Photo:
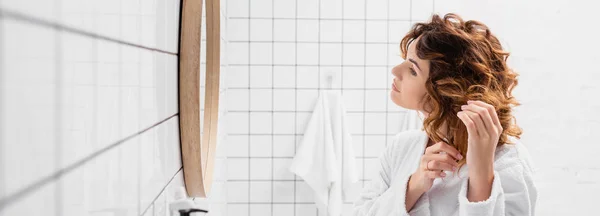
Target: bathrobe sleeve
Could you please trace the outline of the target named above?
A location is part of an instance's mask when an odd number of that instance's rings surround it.
[[[490,197],[486,200],[479,202],[470,202],[467,197],[468,183],[468,177],[463,180],[459,194],[459,216],[469,216],[473,215],[482,216],[489,216],[519,215],[528,216],[535,215],[535,206],[537,199],[537,190],[534,185],[531,170],[521,163],[513,163],[515,164],[499,170],[495,170],[491,193]]]
[[[369,183],[362,190],[358,198],[354,203],[352,213],[353,216],[396,216],[398,215],[407,216],[408,214],[405,207],[405,197],[408,180],[410,176],[410,172],[406,171],[398,170],[398,174],[392,179],[394,159],[398,159],[398,156],[392,154],[398,154],[400,158],[406,150],[406,147],[399,145],[390,145],[379,158],[380,164],[380,168],[377,173]],[[419,210],[414,208],[410,212]]]

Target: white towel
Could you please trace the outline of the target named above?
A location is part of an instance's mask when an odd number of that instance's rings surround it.
[[[358,174],[356,169],[355,156],[350,133],[341,94],[337,91],[323,91],[320,95],[310,120],[306,128],[302,142],[290,166],[290,171],[302,178],[313,189],[316,203],[318,208],[322,210],[326,210],[329,216],[341,216],[343,199],[346,195],[345,191],[349,191],[353,183],[358,182]]]

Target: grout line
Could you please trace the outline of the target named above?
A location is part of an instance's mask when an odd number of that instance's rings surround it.
[[[274,216],[274,203],[273,205],[274,199],[274,182],[271,180],[274,179],[274,144],[275,146],[274,140],[274,136],[271,136],[271,147],[270,145],[271,153],[271,168],[270,166],[271,172],[270,182],[271,186],[271,197],[270,201],[271,216]],[[274,42],[272,42],[271,45],[271,102],[271,110],[274,110],[275,99],[274,96],[274,68],[275,70],[274,61],[275,52],[274,46]],[[275,30],[274,19],[273,17],[271,20],[272,29],[271,32],[271,40],[274,41],[274,35]],[[271,112],[271,133],[274,133],[274,114],[275,113]],[[271,9],[272,7],[271,14],[274,18],[275,7],[275,0],[271,0]]]
[[[317,36],[318,34],[317,43],[317,55],[318,81],[318,85],[319,91],[318,93],[320,97],[324,97],[328,96],[323,92],[322,93],[322,88],[323,84],[321,82],[322,73],[321,70],[322,69],[321,64],[321,12],[321,0],[318,0],[318,19],[317,24],[318,22],[317,29]],[[320,215],[319,214],[319,210],[315,204],[316,214],[316,216]],[[328,83],[326,84],[328,87],[332,87],[333,83],[332,82],[330,86]],[[331,196],[329,189],[328,191],[328,196]],[[317,100],[319,100],[318,97]],[[324,136],[323,139],[325,139]]]
[[[156,87],[141,86],[133,85],[108,85],[102,84],[104,85],[86,84],[73,84],[78,86],[76,87],[139,87],[145,89],[152,89]],[[87,62],[90,63],[103,63],[101,62]],[[120,62],[114,62],[110,64],[117,64]],[[78,62],[73,62],[69,61],[69,63],[76,63]],[[202,89],[204,89],[204,86],[201,86]],[[378,90],[382,90],[384,89],[380,89]],[[203,107],[202,110],[204,110]],[[235,88],[238,89],[240,88]],[[243,88],[246,89],[248,88]]]
[[[388,133],[389,111],[389,102],[391,99],[390,97],[386,96],[385,109],[385,133]],[[389,19],[390,15],[389,11],[390,5],[390,0],[386,0],[386,18]],[[390,41],[389,35],[390,23],[386,21],[386,41]],[[390,85],[389,74],[387,73],[391,73],[391,71],[388,66],[386,69],[387,72],[385,76],[386,78],[386,85],[388,86]],[[389,60],[390,46],[386,46],[386,65],[390,64]],[[385,136],[384,143],[387,148],[388,140],[388,136]],[[364,153],[363,151],[363,155],[364,157]]]
[[[270,204],[270,202],[247,202],[249,203],[243,202],[228,202],[228,204],[237,205],[244,205],[259,204],[257,205],[264,204],[262,205]],[[273,204],[292,204],[309,205],[313,205],[316,203],[314,202],[277,202]],[[344,204],[353,204],[350,202],[344,202]]]
[[[344,45],[348,43],[344,41],[344,21],[347,19],[344,19],[344,1],[342,0],[341,3],[341,29],[341,46],[340,53],[341,51],[340,58],[340,84],[339,88],[340,92],[343,98],[345,88],[344,87],[344,81],[343,77],[344,71]]]
[[[233,205],[249,205],[247,206],[254,205],[267,205],[271,203],[267,202],[247,202],[249,203],[241,202],[228,202],[228,204]],[[282,205],[290,205],[294,204],[303,205],[314,206],[315,204],[315,202],[295,202],[297,203],[289,202],[276,202],[273,204]],[[349,202],[345,201],[341,204],[353,204],[353,202]],[[314,215],[312,216],[316,216],[318,215]]]
[[[98,143],[98,127],[100,120],[100,115],[96,114],[99,110],[99,87],[101,86],[99,83],[99,78],[100,70],[98,69],[99,63],[97,62],[92,62],[93,66],[92,71],[94,75],[92,92],[93,90],[93,97],[91,109],[96,115],[93,116],[93,121],[91,125],[91,130],[90,143],[93,149],[98,149],[102,147]],[[92,40],[92,59],[98,59],[98,50],[99,44],[98,40]],[[92,23],[93,29],[99,28],[98,27],[97,19],[92,19]],[[95,17],[99,16],[96,10],[93,10],[91,14]],[[140,175],[140,169],[136,170],[139,177]],[[75,108],[75,104],[72,106]]]
[[[54,49],[55,70],[54,85],[54,94],[55,98],[54,109],[54,113],[55,125],[53,129],[55,146],[55,170],[60,170],[63,160],[62,161],[63,153],[62,151],[64,147],[61,130],[63,127],[63,121],[62,108],[64,100],[62,94],[63,84],[62,80],[63,73],[62,60],[62,37],[63,31],[60,29],[56,29],[58,30],[53,32],[55,36],[54,41],[55,46]],[[63,181],[57,181],[55,188],[55,195],[54,193],[55,201],[55,206],[54,213],[57,215],[63,215]],[[55,16],[62,18],[61,14],[62,10],[61,3],[57,2],[54,6],[56,10]]]
[[[137,177],[137,182],[141,182],[142,181],[141,176],[141,156],[139,149],[141,145],[138,145],[138,151],[136,152],[137,156],[137,168],[136,173],[137,171],[136,179]],[[139,60],[137,64],[138,64],[138,77],[142,77],[141,69],[142,67],[141,66],[142,52],[138,52],[138,58]],[[137,196],[141,198],[141,186],[139,183],[137,186]],[[141,86],[141,82],[139,78],[138,80],[137,85],[136,89],[137,87],[138,92],[141,92],[142,87]],[[138,212],[141,207],[141,202],[139,198],[137,201],[137,208]],[[137,110],[141,110],[141,100],[138,100],[137,104]],[[179,31],[181,27],[181,22],[179,22],[178,27],[178,34],[177,34],[179,37]],[[137,119],[141,119],[141,115],[139,111],[137,114]],[[177,64],[176,73],[179,74],[179,64]],[[177,50],[179,54],[179,45],[180,41],[178,36],[178,45]],[[141,41],[141,34],[138,34],[138,40]],[[179,104],[179,94],[177,97],[177,104]],[[181,141],[178,142],[179,146],[181,146]],[[181,15],[181,8],[179,11],[179,15]],[[138,13],[141,9],[142,8],[138,8]],[[177,55],[177,59],[179,60],[179,55]],[[182,152],[180,152],[180,155],[182,155]],[[178,108],[178,112],[180,112],[179,110]],[[141,215],[143,214],[139,214],[137,215]]]
[[[410,0],[409,9],[410,7],[409,14],[409,28],[413,25],[412,23],[413,21],[412,16],[413,18],[412,13],[412,8],[413,10],[412,5],[413,1],[411,0]]]
[[[316,41],[317,47],[317,70],[318,74],[317,81],[318,86],[317,87],[319,96],[321,95],[322,85],[321,76],[322,78],[321,65],[321,42],[321,13],[320,8],[321,0],[318,0],[318,5],[319,5],[318,9],[317,28],[317,43]],[[318,210],[317,213],[318,215]]]
[[[105,36],[95,33],[77,29],[53,22],[44,20],[37,18],[28,16],[24,14],[17,12],[10,11],[0,8],[0,14],[3,14],[6,19],[12,19],[29,23],[35,25],[53,28],[57,30],[61,30],[73,34],[87,36],[93,38],[107,41],[112,42],[119,44],[158,52],[167,54],[176,55],[178,54],[169,51],[165,51],[157,48],[153,48],[142,45],[136,44]]]
[[[142,182],[141,175],[142,171],[142,165],[141,167],[142,162],[140,151],[140,145],[138,145],[137,158],[137,174],[136,179],[137,177],[137,183]],[[141,185],[139,184],[137,184],[137,196],[139,197],[143,196],[141,194]],[[137,209],[139,212],[139,210],[141,207],[141,202],[139,198],[137,201]],[[138,110],[141,110],[139,109],[141,106],[141,100],[138,100]],[[180,152],[181,158],[183,158],[182,152]],[[181,146],[181,141],[179,141],[179,145]],[[140,115],[141,114],[138,114],[138,118]],[[140,143],[141,143],[141,141],[137,141]],[[140,214],[138,213],[138,215],[143,215],[141,214]]]
[[[295,157],[293,156],[230,156],[227,158],[232,159],[250,159],[248,158],[257,159],[292,159]],[[373,159],[378,158],[375,156],[359,156],[361,157],[356,157],[359,158]],[[387,136],[385,135],[377,135],[380,136]]]
[[[364,65],[363,72],[363,84],[364,88],[366,88],[366,64],[367,64],[366,60],[367,60],[366,56],[367,56],[366,52],[367,44],[365,43],[363,47],[364,47],[363,53],[363,61]],[[367,0],[365,0],[364,3],[364,24],[365,28],[364,35],[364,39],[366,42],[367,38],[367,9],[368,5],[367,4]],[[363,124],[363,134],[365,134],[366,128],[366,112],[362,112]],[[366,99],[367,99],[366,95],[367,91],[363,88],[363,110],[366,110]],[[365,160],[363,157],[362,162],[362,177],[364,180],[365,176]],[[365,136],[362,136],[362,153],[364,156],[365,148],[365,143],[366,139]],[[362,186],[364,189],[364,182],[362,182]]]
[[[251,181],[266,182],[272,181],[283,182],[296,182],[301,181],[303,180],[287,179],[254,179]],[[245,179],[233,179],[228,181],[232,182],[246,182],[249,180]]]
[[[281,205],[293,205],[291,204],[305,205],[314,206],[315,204],[315,202],[295,202],[297,203],[291,202],[274,202],[274,204]],[[268,202],[228,202],[228,204],[233,205],[249,205],[254,204],[259,205],[263,204],[263,205],[267,204],[271,204]],[[354,202],[347,201],[343,201],[343,204],[354,204]],[[360,180],[363,181],[369,181],[367,180]],[[315,214],[314,216],[316,216]]]
[[[299,111],[283,110],[235,110],[230,110],[227,112],[232,113],[292,113],[296,112],[301,113],[311,113],[314,111],[303,111],[297,110]],[[405,113],[408,111],[388,111],[390,112],[382,111],[346,111],[346,113],[394,113]]]
[[[254,135],[258,136],[263,135],[263,136],[274,135],[281,136],[286,135],[291,136],[295,135],[296,136],[303,136],[303,134],[301,133],[290,134],[288,133],[275,134],[263,133],[253,133],[249,134],[245,133],[228,133],[228,135],[235,136],[254,136]],[[353,136],[383,136],[387,135],[388,136],[393,136],[397,134],[370,134],[354,133]]]
[[[69,60],[69,63],[114,63],[116,62],[106,61],[95,61],[77,60]],[[206,64],[206,62],[202,61],[201,60],[200,65],[205,66]],[[220,64],[221,67],[229,66],[225,64]],[[88,84],[77,84],[84,86]],[[202,84],[201,87],[204,87],[204,84]],[[102,85],[105,86],[112,86],[110,85]],[[147,51],[151,51],[153,50],[149,50]],[[128,85],[123,85],[126,86]],[[176,55],[178,55],[177,53]],[[238,65],[239,67],[239,64]],[[245,67],[245,64],[244,65]]]
[[[266,44],[271,43],[286,43],[293,44],[291,43],[306,44],[320,44],[318,43],[325,44],[378,44],[391,45],[395,45],[398,43],[388,42],[362,42],[350,41],[346,42],[336,41],[296,41],[298,42],[292,41],[263,41],[247,40],[249,41],[241,40],[236,40],[232,41],[228,41],[231,43],[238,43],[242,44],[247,43],[262,43]]]
[[[3,118],[5,112],[4,109],[4,104],[6,104],[4,96],[5,86],[6,86],[5,81],[4,75],[5,71],[4,66],[4,49],[0,48],[0,152],[4,152],[3,138],[4,137],[4,130],[6,122]],[[2,164],[2,160],[0,160],[0,177],[0,193],[0,197],[5,197],[5,189],[4,176],[6,176],[4,172],[4,164]],[[3,13],[0,13],[0,47],[5,47],[4,44],[4,18]],[[2,0],[0,0],[1,5]]]
[[[300,18],[296,16],[296,18],[280,17],[229,17],[229,19],[244,19],[259,20],[263,20],[267,19],[268,20],[272,19],[279,20],[294,20],[323,21],[365,21],[363,20],[372,21],[408,21],[404,19],[370,19],[362,18],[364,19],[356,18],[344,18],[343,13],[343,0],[342,2],[342,18]],[[366,17],[366,12],[365,15]]]
[[[122,92],[121,94],[123,79],[123,71],[122,67],[117,67],[117,76],[118,81],[117,88],[118,94],[116,98],[115,103],[118,107],[121,107],[122,99]],[[116,126],[119,136],[121,136],[123,120],[124,119],[122,116],[123,112],[122,109],[118,109],[116,113],[118,117],[118,123]],[[118,59],[116,64],[122,65],[122,53],[123,46],[118,46],[116,58]],[[142,182],[139,174],[141,171],[141,157],[138,157],[137,170],[138,173],[137,178],[138,182]],[[117,25],[119,37],[122,37],[123,32],[122,31],[122,20],[120,19]],[[123,156],[122,151],[117,151],[117,162],[119,165]],[[136,199],[136,211],[139,216],[140,203],[140,199]],[[141,195],[141,188],[140,184],[137,184],[137,193],[139,198]],[[123,203],[124,201],[121,195],[116,200],[117,203]],[[122,10],[122,4],[119,4],[118,9],[120,13]],[[118,181],[121,182],[122,175],[118,175]],[[137,152],[140,150],[138,145]]]
[[[268,90],[272,89],[279,90],[295,90],[293,89],[302,90],[321,90],[320,88],[306,87],[297,88],[289,87],[272,87],[274,88],[266,87],[254,87],[250,89],[259,90]],[[331,90],[384,90],[388,91],[392,89],[390,88],[331,88]],[[247,90],[250,88],[244,87],[229,87],[229,89],[238,90]]]
[[[183,171],[183,166],[178,169],[178,170],[169,180],[161,190],[157,194],[150,203],[148,207],[146,207],[144,211],[139,214],[140,215],[144,215],[153,205],[156,201],[171,183],[176,176],[181,172]]]
[[[294,43],[295,47],[294,52],[295,50],[294,73],[295,77],[294,82],[295,82],[294,86],[295,90],[294,91],[295,97],[294,111],[297,111],[298,109],[298,88],[297,90],[298,82],[298,26],[298,1],[300,0],[295,0],[295,11],[294,18],[295,26]],[[294,187],[293,200],[293,216],[296,216],[296,204],[297,184],[298,183],[294,182],[293,187]],[[298,132],[297,123],[298,125],[298,113],[294,112],[294,135]],[[298,144],[297,137],[296,135],[293,136],[294,142],[294,155],[296,155],[297,148]],[[294,173],[294,180],[298,179]]]
[[[54,173],[41,179],[14,193],[4,197],[0,202],[0,211],[8,206],[13,203],[46,185],[58,179],[72,171],[77,168],[78,168],[108,151],[119,146],[129,140],[165,122],[178,115],[178,112],[142,130],[128,136],[109,145],[104,147],[88,156],[73,163],[65,168]]]
[[[287,179],[253,179],[250,181],[257,182],[303,182],[303,180]],[[247,182],[250,180],[244,179],[232,179],[227,181],[231,182]],[[371,179],[359,179],[359,181],[368,181]],[[378,159],[378,157],[374,157],[372,158],[368,158],[371,159]]]
[[[248,80],[248,107],[251,108],[251,84],[252,86],[251,79],[251,47],[249,42],[248,45]],[[251,174],[251,162],[248,158],[248,202],[252,201],[251,200]],[[248,142],[248,154],[250,157],[251,149],[251,138],[250,134],[252,134],[251,131],[251,115],[249,112],[248,117],[248,131],[249,135],[247,136]],[[250,41],[251,37],[251,20],[249,17],[248,22],[248,38]],[[248,16],[251,17],[251,6],[252,0],[248,0]],[[251,208],[249,204],[248,203],[248,214],[251,210]]]
[[[389,65],[342,65],[344,64],[338,65],[321,65],[301,64],[230,64],[227,66],[262,66],[266,67],[273,66],[284,66],[295,67],[299,66],[304,67],[320,67],[318,66],[325,67],[358,67],[362,68],[367,66],[370,67],[388,67],[392,65]]]

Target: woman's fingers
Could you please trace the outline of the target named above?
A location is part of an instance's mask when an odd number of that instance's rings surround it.
[[[430,155],[425,155],[426,160],[429,161],[433,160],[450,164],[455,166],[459,164],[458,163],[456,159],[446,154],[432,154]]]
[[[455,168],[457,168],[458,164],[458,162],[453,158],[446,154],[430,154],[428,155],[424,155],[421,160],[421,169],[424,170],[440,170],[455,171],[454,167]]]
[[[425,154],[438,154],[442,152],[444,152],[449,155],[458,160],[462,159],[462,156],[458,150],[444,142],[439,142],[427,148]]]
[[[427,166],[429,170],[441,170],[454,172],[457,168],[457,165],[451,165],[450,163],[442,162],[436,160],[432,160],[428,162],[426,166]]]
[[[493,123],[499,131],[500,134],[502,131],[503,130],[500,122],[496,111],[494,107],[494,106],[491,105],[481,101],[471,101],[467,103],[473,104],[477,104],[487,109],[489,113]]]
[[[438,178],[446,177],[445,176],[446,174],[444,172],[436,170],[431,170],[433,171],[426,171],[425,176],[431,179]]]
[[[444,142],[439,142],[427,148],[425,154],[421,158],[421,170],[423,170],[425,176],[431,179],[445,177],[446,174],[442,171],[449,171],[454,172],[458,168],[458,164],[457,160],[459,160],[463,157],[458,150]]]
[[[495,124],[492,119],[491,114],[487,108],[480,105],[481,104],[472,103],[472,102],[467,105],[463,105],[461,108],[464,110],[468,110],[478,114],[482,121],[484,125],[485,131],[486,129],[486,134],[490,135],[498,133],[498,131]]]
[[[487,129],[486,129],[481,116],[479,114],[469,110],[465,110],[461,111],[463,112],[474,122],[476,126],[477,134],[481,137],[488,137]]]
[[[494,130],[495,129],[495,125],[487,109],[477,104],[471,103],[467,105],[463,105],[461,108],[464,110],[468,110],[473,112],[479,115],[482,120],[484,124],[484,128],[488,131]]]
[[[458,112],[457,115],[465,125],[467,129],[468,134],[476,136],[478,136],[477,130],[477,126],[473,120],[466,114],[466,111],[460,111],[462,112]]]

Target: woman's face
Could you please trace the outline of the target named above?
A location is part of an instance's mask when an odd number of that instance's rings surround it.
[[[394,77],[390,95],[391,99],[395,104],[404,108],[423,112],[422,99],[427,92],[425,87],[425,83],[429,74],[429,67],[430,61],[418,58],[415,51],[415,46],[418,42],[419,37],[410,43],[407,52],[407,59],[403,62],[392,69],[392,73]]]

